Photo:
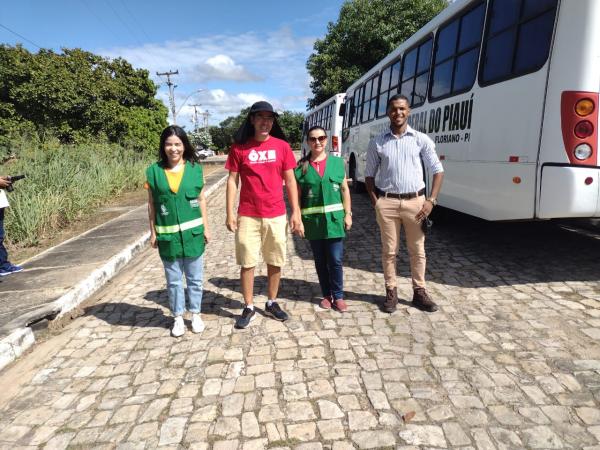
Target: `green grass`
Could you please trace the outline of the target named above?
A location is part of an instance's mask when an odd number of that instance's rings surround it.
[[[25,174],[26,178],[16,182],[14,191],[8,194],[10,205],[5,214],[5,229],[8,242],[13,245],[22,246],[35,246],[42,238],[51,237],[56,230],[66,227],[75,220],[84,215],[94,214],[97,207],[122,192],[131,190],[141,187],[144,181],[144,170],[151,161],[148,156],[132,152],[113,144],[47,145],[41,148],[26,144],[20,146],[17,158],[0,165],[0,175],[12,175]]]

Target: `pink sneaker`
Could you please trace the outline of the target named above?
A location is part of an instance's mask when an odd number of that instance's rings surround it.
[[[338,299],[333,301],[333,307],[339,311],[339,312],[343,312],[347,311],[347,306],[346,302],[342,299]]]
[[[332,309],[331,296],[327,296],[323,298],[320,303],[320,307],[324,309]]]

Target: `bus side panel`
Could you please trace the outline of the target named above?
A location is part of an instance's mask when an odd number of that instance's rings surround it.
[[[428,108],[427,131],[436,144],[436,150],[446,171],[443,187],[439,195],[439,204],[459,211],[489,220],[509,220],[530,219],[534,218],[535,192],[535,164],[538,152],[547,69],[547,65],[536,72],[510,80],[483,87],[475,85],[470,93],[435,102],[423,108]],[[466,110],[470,118],[463,127],[456,127],[457,120],[455,112],[468,103],[472,102]],[[434,111],[440,121],[430,119]],[[512,181],[516,177],[520,177],[521,181],[518,185]]]
[[[490,221],[532,219],[533,211],[536,167],[534,163],[526,164],[513,164],[505,162],[488,162],[482,161],[472,162],[443,160],[444,174],[443,186],[439,196],[443,201],[443,206]],[[428,174],[428,187],[432,186],[432,175]],[[521,180],[517,185],[513,180],[516,176]],[[469,182],[465,183],[466,178]]]
[[[600,189],[598,185],[600,178],[597,167],[570,166],[567,152],[563,140],[561,118],[561,94],[565,91],[599,92],[600,83],[600,2],[596,0],[562,0],[559,7],[559,17],[555,32],[554,45],[552,49],[545,110],[538,165],[538,200],[536,217],[541,218],[576,217],[600,217],[599,197]],[[563,166],[546,167],[548,163],[558,164]],[[592,184],[585,184],[586,178],[591,178]],[[598,144],[593,151],[598,152]]]

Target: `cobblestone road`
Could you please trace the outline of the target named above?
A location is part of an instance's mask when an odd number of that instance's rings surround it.
[[[441,307],[439,313],[427,314],[411,308],[407,302],[392,316],[381,312],[377,305],[383,298],[377,227],[364,196],[354,196],[355,227],[348,239],[345,277],[349,311],[344,314],[320,310],[317,305],[318,286],[307,242],[289,239],[290,259],[282,279],[281,299],[293,319],[282,324],[261,315],[246,331],[232,329],[241,304],[232,238],[223,225],[224,189],[208,200],[215,240],[207,248],[203,314],[207,329],[199,336],[189,332],[181,339],[171,338],[163,271],[156,252],[147,251],[104,294],[102,300],[46,343],[47,355],[35,351],[23,358],[36,358],[31,378],[8,403],[0,406],[0,448],[98,448],[141,449],[147,448],[242,449],[279,448],[312,449],[389,448],[476,448],[480,449],[543,448],[599,449],[600,431],[600,241],[597,236],[571,232],[550,224],[492,224],[456,217],[448,225],[438,224],[427,245],[429,290]],[[399,260],[401,298],[411,299],[405,252]],[[265,294],[265,266],[260,266],[257,292]],[[414,418],[404,424],[402,415],[415,410]],[[5,374],[0,376],[0,385],[8,387]],[[256,302],[261,308],[265,299],[263,294]]]

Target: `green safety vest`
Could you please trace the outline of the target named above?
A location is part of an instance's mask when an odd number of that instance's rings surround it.
[[[339,157],[328,155],[324,174],[321,178],[317,171],[309,164],[305,175],[303,174],[301,164],[294,170],[301,194],[300,208],[305,231],[305,237],[310,240],[336,238],[345,237],[344,220],[345,213],[343,206],[341,188],[345,175],[344,160]]]
[[[151,165],[146,172],[147,181],[152,193],[155,211],[155,227],[160,258],[171,261],[181,258],[194,258],[203,255],[205,245],[202,215],[198,199],[204,184],[202,166],[198,164],[185,163],[184,171],[177,194],[171,191],[162,163],[158,162]]]

